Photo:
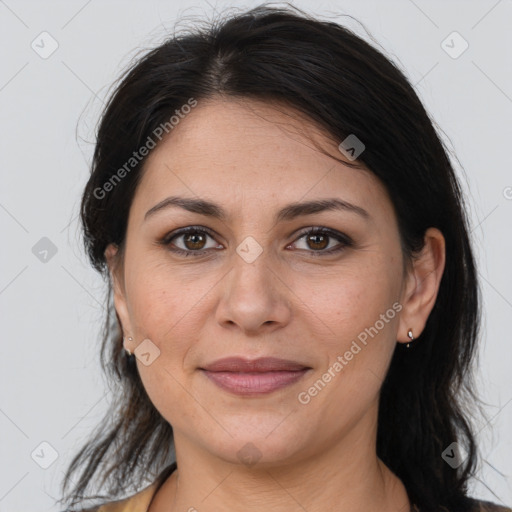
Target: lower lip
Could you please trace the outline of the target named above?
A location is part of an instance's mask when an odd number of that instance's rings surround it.
[[[257,395],[269,393],[293,384],[301,379],[311,369],[307,368],[299,371],[281,371],[259,372],[214,372],[203,370],[202,371],[208,378],[218,386],[223,389],[239,395]]]

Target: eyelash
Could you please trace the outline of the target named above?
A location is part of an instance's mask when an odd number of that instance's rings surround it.
[[[346,248],[354,245],[352,239],[346,235],[328,228],[320,227],[312,227],[300,232],[299,236],[292,243],[296,242],[307,235],[318,234],[333,238],[343,245],[327,250],[312,250],[306,251],[311,253],[315,257],[321,257],[327,255],[331,255],[340,252]],[[172,252],[186,257],[190,255],[196,256],[202,256],[212,249],[195,250],[185,250],[177,248],[170,248],[171,243],[175,238],[192,233],[198,233],[208,235],[214,239],[213,233],[208,228],[197,226],[189,226],[170,233],[163,238],[159,243],[164,246],[169,248]]]

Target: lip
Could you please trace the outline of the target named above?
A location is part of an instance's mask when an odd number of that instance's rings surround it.
[[[216,361],[200,369],[212,382],[222,389],[238,395],[253,396],[269,393],[293,384],[303,378],[311,368],[297,362],[279,358],[267,357],[251,360],[239,357],[228,357]]]
[[[201,368],[211,372],[258,372],[281,371],[296,371],[308,368],[307,366],[298,362],[279,358],[269,357],[262,357],[255,359],[248,359],[241,357],[227,357],[215,361]]]

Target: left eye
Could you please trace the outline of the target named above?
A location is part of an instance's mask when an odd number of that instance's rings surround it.
[[[307,250],[311,252],[317,252],[326,253],[335,252],[342,249],[345,246],[351,245],[351,241],[345,236],[340,233],[339,233],[319,228],[306,231],[308,232],[302,234],[293,245],[297,245],[298,241],[304,241],[304,247],[295,247],[302,250]]]

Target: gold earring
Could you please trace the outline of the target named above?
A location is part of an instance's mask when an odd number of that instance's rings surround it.
[[[407,334],[411,341],[412,341],[416,338],[413,337],[412,329],[409,329],[408,333]],[[408,348],[410,347],[410,343],[407,343],[406,347]]]

